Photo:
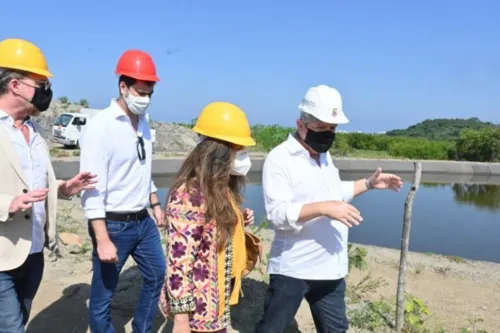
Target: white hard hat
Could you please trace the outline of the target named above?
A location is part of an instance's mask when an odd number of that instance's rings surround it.
[[[318,86],[309,88],[304,97],[301,103],[298,107],[300,111],[307,113],[315,117],[321,121],[330,124],[347,124],[349,121],[343,112],[342,103],[342,99],[340,93],[334,88],[329,87],[325,85],[320,85]]]

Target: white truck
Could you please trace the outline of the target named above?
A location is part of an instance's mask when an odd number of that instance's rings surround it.
[[[78,112],[72,113],[62,113],[55,121],[52,128],[52,137],[53,141],[63,145],[66,148],[79,148],[79,142],[80,136],[89,121],[97,112],[101,111],[100,109],[80,108]],[[154,143],[156,138],[156,130],[151,129],[152,142]],[[146,118],[149,122],[149,114],[146,114]]]

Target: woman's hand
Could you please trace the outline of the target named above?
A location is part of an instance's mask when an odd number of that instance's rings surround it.
[[[254,215],[254,211],[251,209],[247,208],[243,210],[244,224],[245,227],[253,224],[255,220]]]
[[[179,314],[174,316],[174,324],[173,326],[172,333],[191,333],[191,330],[189,322],[189,317],[185,314]]]

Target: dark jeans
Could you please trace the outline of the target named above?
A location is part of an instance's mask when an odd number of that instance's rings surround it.
[[[128,257],[132,256],[143,276],[144,282],[134,316],[132,327],[134,333],[151,333],[153,321],[158,309],[158,302],[165,275],[166,263],[158,229],[153,219],[148,216],[140,220],[128,221],[120,221],[106,220],[109,237],[118,250],[118,263],[102,263],[99,259],[97,253],[97,245],[92,227],[88,228],[94,247],[92,255],[93,273],[89,305],[90,327],[92,333],[115,333],[111,321],[110,305],[118,283],[120,273]]]
[[[24,263],[19,267],[13,270],[9,271],[0,272],[0,333],[25,333],[25,326],[28,321],[31,308],[32,302],[39,287],[42,279],[44,267],[44,256],[42,252],[29,255]]]
[[[281,275],[270,275],[270,282],[265,299],[264,310],[264,315],[255,328],[255,333],[284,333],[292,322],[302,301],[305,297],[310,306],[317,333],[343,333],[347,331],[348,327],[348,321],[346,316],[345,293],[346,284],[344,279],[334,280],[303,280]]]

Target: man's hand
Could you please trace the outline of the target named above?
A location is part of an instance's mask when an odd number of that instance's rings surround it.
[[[363,220],[359,211],[355,207],[348,203],[343,201],[330,201],[325,204],[324,211],[322,215],[329,217],[342,223],[349,227],[352,227],[352,225],[358,225]]]
[[[67,181],[62,182],[59,186],[59,191],[64,195],[68,197],[74,196],[79,193],[83,190],[94,189],[97,182],[96,175],[89,172],[81,172],[71,179]]]
[[[107,239],[109,240],[98,241],[97,244],[97,253],[99,258],[101,262],[106,263],[114,263],[118,262],[117,248],[116,247],[111,240]]]
[[[38,189],[34,190],[22,195],[16,196],[11,202],[9,208],[9,213],[14,214],[20,211],[23,211],[32,207],[32,204],[35,202],[45,201],[48,195],[49,190],[47,187],[42,189]]]
[[[370,176],[369,181],[373,187],[373,188],[378,189],[391,189],[396,192],[402,189],[403,183],[402,179],[398,176],[393,174],[382,173],[382,169],[379,168]]]
[[[165,227],[166,225],[165,215],[161,207],[162,206],[155,206],[153,209],[153,214],[156,221],[157,226],[161,227]]]
[[[245,227],[253,224],[255,220],[254,213],[255,212],[251,209],[247,208],[243,210],[244,221],[244,225]]]

